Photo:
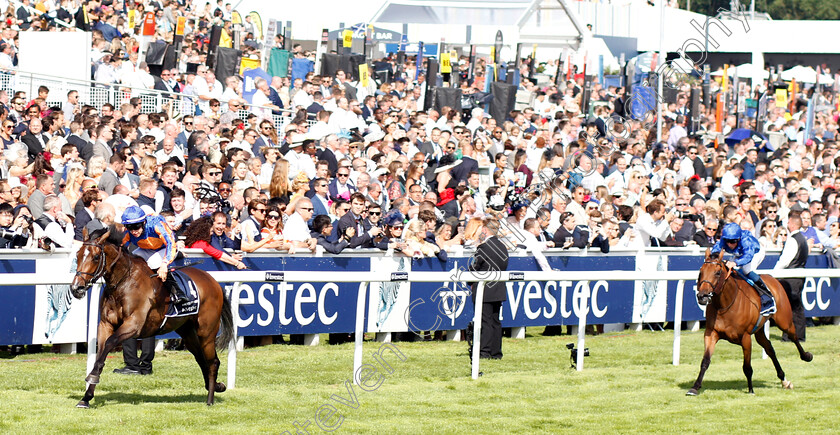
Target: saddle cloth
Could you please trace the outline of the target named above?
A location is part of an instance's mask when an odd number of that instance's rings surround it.
[[[169,272],[173,279],[167,281],[171,284],[173,283],[179,287],[179,292],[187,296],[187,301],[181,304],[170,303],[165,316],[168,317],[179,317],[193,315],[199,311],[200,302],[197,289],[195,284],[189,276],[179,270]]]

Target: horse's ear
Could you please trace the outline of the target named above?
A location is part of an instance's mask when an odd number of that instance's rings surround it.
[[[722,260],[722,259],[724,255],[724,250],[721,250],[718,255],[718,259]]]
[[[103,244],[107,241],[110,234],[110,231],[106,231],[98,238],[97,243],[102,244]]]
[[[87,241],[89,235],[87,227],[84,227],[83,230],[82,239],[83,241]]]
[[[708,247],[705,253],[705,260],[707,260],[709,259],[711,255],[711,251]]]

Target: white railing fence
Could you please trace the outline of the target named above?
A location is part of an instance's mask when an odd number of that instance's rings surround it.
[[[353,381],[357,383],[356,374],[362,365],[362,358],[367,286],[372,282],[390,282],[393,278],[392,273],[364,272],[324,272],[317,274],[305,271],[211,271],[211,275],[219,282],[235,282],[231,296],[231,308],[234,318],[234,338],[229,346],[227,376],[228,388],[235,388],[238,333],[236,329],[239,303],[239,288],[243,283],[265,282],[269,272],[281,277],[284,282],[307,282],[360,283],[357,297],[353,369]],[[577,345],[578,349],[576,365],[578,372],[584,369],[585,332],[591,292],[589,282],[592,278],[592,271],[544,271],[506,272],[489,277],[487,272],[453,272],[411,272],[399,277],[400,281],[431,283],[466,282],[479,282],[475,300],[483,300],[484,284],[488,282],[507,281],[580,281],[587,292],[580,300]],[[656,273],[635,271],[607,271],[611,281],[678,281],[675,300],[673,352],[672,365],[680,365],[680,343],[683,301],[686,281],[695,281],[698,271],[665,271]],[[72,274],[49,275],[29,273],[6,273],[0,282],[0,286],[31,285],[69,285],[73,278]],[[768,273],[777,278],[840,278],[840,269],[786,269],[760,272]],[[477,379],[479,375],[479,358],[481,327],[482,304],[476,304],[474,316],[474,342],[472,352],[472,378]],[[91,371],[95,360],[97,341],[98,310],[92,308],[89,313],[88,355],[87,374]],[[99,285],[91,291],[90,307],[99,307]],[[769,322],[765,322],[765,328],[769,330]]]
[[[136,88],[93,81],[79,80],[56,76],[20,71],[13,73],[0,72],[0,90],[4,90],[11,94],[20,91],[25,92],[29,101],[37,96],[39,86],[45,86],[50,90],[48,106],[61,106],[66,99],[67,93],[73,90],[78,91],[80,103],[90,105],[98,109],[108,102],[118,109],[135,96],[141,99],[141,113],[153,113],[166,112],[171,118],[196,114],[197,96],[164,92],[154,89]],[[283,109],[280,115],[271,114],[271,119],[279,133],[291,121],[294,114],[292,110]],[[240,110],[237,115],[244,119],[251,112]],[[308,120],[310,127],[315,121]],[[258,107],[247,104],[248,107]]]

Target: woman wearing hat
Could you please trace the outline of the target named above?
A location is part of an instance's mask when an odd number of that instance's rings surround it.
[[[406,246],[402,239],[403,239],[404,223],[404,216],[398,211],[388,213],[383,219],[384,230],[382,238],[374,243],[376,247],[382,250],[402,250]]]
[[[457,180],[454,179],[448,171],[462,163],[461,160],[456,160],[454,156],[450,154],[445,154],[439,161],[438,166],[435,170],[436,178],[436,189],[438,193],[441,193],[447,189],[454,189],[457,185]]]

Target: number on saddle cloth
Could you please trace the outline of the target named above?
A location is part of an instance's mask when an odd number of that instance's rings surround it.
[[[174,285],[178,287],[175,291],[186,296],[187,302],[180,304],[170,304],[167,310],[166,317],[178,317],[192,315],[198,312],[200,303],[197,288],[193,280],[183,272],[179,270],[171,270],[167,281],[170,285]]]

